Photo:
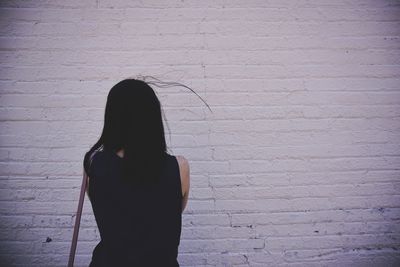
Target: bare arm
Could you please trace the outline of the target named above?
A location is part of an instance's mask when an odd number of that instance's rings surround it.
[[[87,177],[87,181],[86,192],[89,199],[90,199],[89,194],[89,177],[84,169],[84,172]]]
[[[187,204],[189,195],[190,187],[190,169],[188,161],[185,157],[181,156],[177,156],[177,158],[179,165],[181,181],[183,198],[182,199],[182,212],[183,212]]]

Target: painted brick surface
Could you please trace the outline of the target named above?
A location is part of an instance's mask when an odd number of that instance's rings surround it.
[[[165,126],[170,153],[183,155],[189,160],[191,171],[191,192],[187,208],[184,212],[179,261],[182,266],[400,266],[400,260],[400,142],[400,55],[400,3],[396,1],[326,1],[255,1],[127,1],[123,0],[41,1],[2,1],[0,5],[0,117],[0,258],[1,266],[66,266],[81,182],[83,155],[98,138],[102,128],[106,96],[111,87],[123,78],[151,75],[163,80],[180,82],[191,87],[211,106],[213,113],[190,91],[182,87],[154,88],[160,98],[167,122]],[[88,266],[93,248],[100,239],[89,201],[86,196],[75,262],[77,266]]]

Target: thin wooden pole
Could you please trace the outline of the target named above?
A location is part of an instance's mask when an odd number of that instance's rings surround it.
[[[73,267],[76,249],[79,231],[80,222],[82,213],[83,205],[85,194],[87,183],[87,176],[85,170],[83,170],[83,176],[81,189],[79,201],[78,206],[75,223],[73,236],[72,241],[69,258],[68,267]]]

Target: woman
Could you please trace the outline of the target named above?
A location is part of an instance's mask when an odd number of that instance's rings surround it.
[[[93,250],[90,267],[106,266],[111,267],[117,266],[142,267],[166,267],[179,266],[177,258],[181,232],[181,214],[185,208],[188,200],[190,183],[190,171],[188,161],[184,156],[174,156],[167,153],[160,103],[153,89],[145,81],[133,79],[125,79],[113,86],[108,95],[105,109],[104,126],[100,139],[86,154],[83,162],[85,171],[89,178],[87,193],[89,197],[100,234],[101,240]]]

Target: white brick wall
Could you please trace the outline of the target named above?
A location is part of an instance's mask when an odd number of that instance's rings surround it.
[[[123,78],[140,75],[152,75],[164,80],[182,82],[197,91],[214,110],[212,114],[194,94],[184,88],[156,88],[167,118],[167,141],[173,153],[185,155],[191,165],[191,195],[184,214],[179,260],[181,266],[389,266],[400,265],[400,154],[400,68],[400,1],[347,0],[331,1],[255,1],[147,1],[102,0],[68,1],[9,1],[0,3],[0,63],[1,110],[0,133],[1,176],[0,181],[0,266],[66,266],[81,182],[83,153],[97,140],[102,128],[106,96],[112,86]],[[76,266],[87,266],[99,236],[88,198],[86,197],[77,251]]]

